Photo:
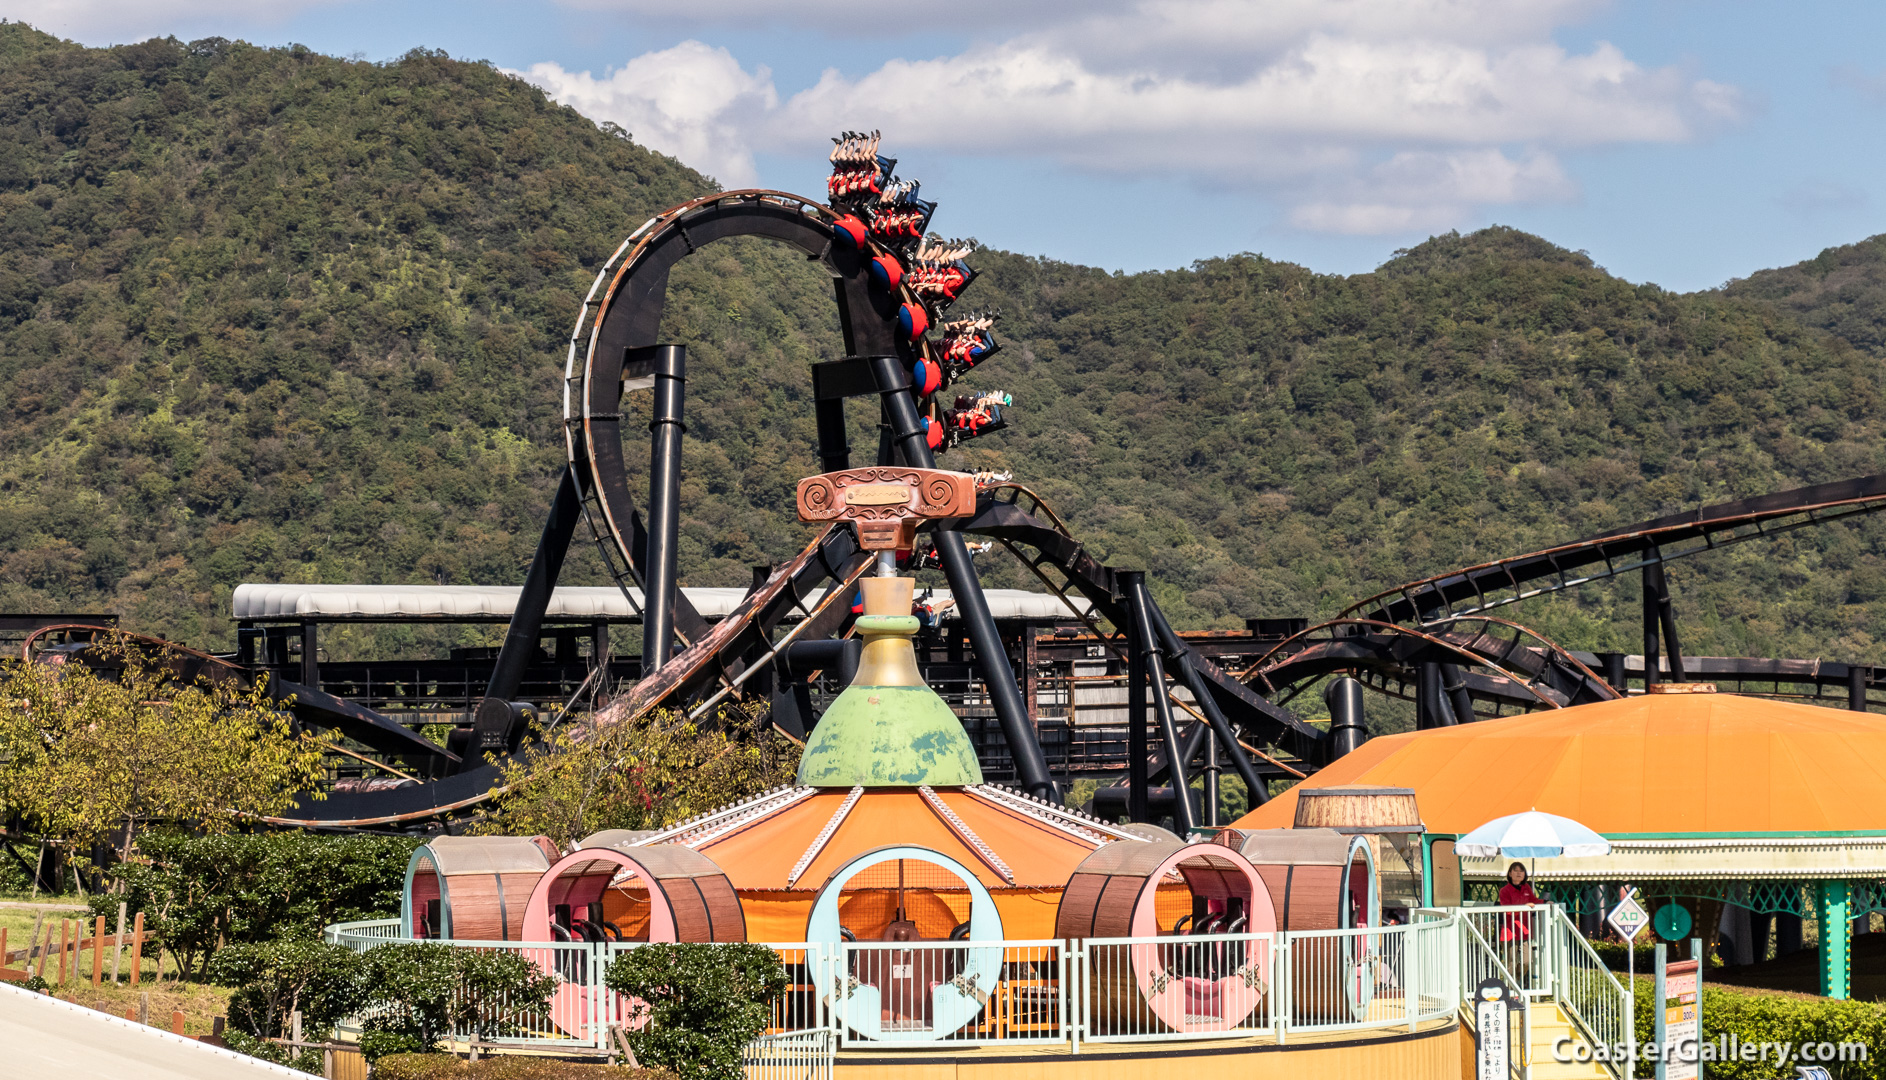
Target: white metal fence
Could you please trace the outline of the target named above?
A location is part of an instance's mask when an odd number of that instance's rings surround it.
[[[845,1046],[934,1044],[968,1046],[1102,1043],[1261,1037],[1283,1042],[1295,1034],[1416,1028],[1454,1015],[1485,977],[1499,977],[1518,990],[1521,1002],[1556,997],[1593,1042],[1619,1042],[1629,1030],[1629,1005],[1621,987],[1562,913],[1541,909],[1421,909],[1409,925],[1343,930],[1071,940],[769,943],[787,968],[789,989],[775,1005],[770,1030],[747,1049],[750,1080],[826,1080],[834,1051]],[[497,1043],[607,1050],[614,1028],[638,1024],[633,1002],[605,988],[603,976],[613,959],[637,944],[452,942],[455,946],[516,952],[559,981],[548,1010],[517,1011],[497,1001],[459,1036]],[[404,939],[397,919],[330,926],[326,939],[361,951]],[[1515,1013],[1515,1046],[1525,1046],[1528,1012]]]

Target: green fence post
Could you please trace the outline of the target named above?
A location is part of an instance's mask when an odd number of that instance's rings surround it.
[[[1819,886],[1819,991],[1822,996],[1837,999],[1847,999],[1850,995],[1850,962],[1851,958],[1849,913],[1851,893],[1848,883],[1843,881],[1822,881]]]

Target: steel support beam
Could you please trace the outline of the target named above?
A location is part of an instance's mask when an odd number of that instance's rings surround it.
[[[1325,689],[1324,696],[1331,718],[1330,733],[1332,759],[1354,751],[1367,739],[1363,685],[1351,676],[1334,679]]]
[[[960,532],[939,525],[933,529],[933,539],[964,626],[970,638],[992,703],[1014,760],[1018,781],[1033,796],[1059,803],[1059,797],[1043,751],[1031,725],[1006,649],[989,609],[982,587]],[[870,359],[886,415],[905,462],[915,467],[935,468],[934,456],[924,440],[915,402],[908,391],[909,373],[899,357],[876,356]]]
[[[523,673],[536,650],[544,616],[582,510],[582,500],[573,468],[565,468],[485,692],[475,711],[473,752],[465,755],[460,767],[468,769],[481,762],[480,750],[509,748],[521,733],[515,731],[514,715],[509,703],[521,685]]]
[[[1868,676],[1870,672],[1868,668],[1857,664],[1850,664],[1848,670],[1848,708],[1852,711],[1867,712],[1867,688]]]
[[[1253,808],[1269,800],[1268,785],[1257,775],[1254,767],[1238,742],[1235,732],[1210,690],[1206,679],[1191,661],[1190,655],[1159,609],[1154,605],[1151,613],[1163,647],[1175,664],[1209,725],[1214,741],[1207,743],[1208,753],[1217,753],[1212,744],[1221,745],[1249,790],[1249,806]],[[1208,768],[1216,765],[1214,757],[1209,759]]]
[[[850,451],[845,413],[845,401],[841,398],[815,400],[815,412],[822,472],[831,472],[850,468]]]
[[[1174,790],[1174,830],[1187,838],[1197,822],[1192,805],[1184,746],[1178,734],[1165,681],[1164,668],[1152,615],[1153,603],[1146,588],[1144,572],[1137,572],[1125,583],[1126,599],[1135,629],[1135,644],[1143,655],[1142,668],[1167,755],[1171,784]]]
[[[1423,661],[1418,664],[1417,675],[1417,729],[1429,729],[1444,726],[1453,726],[1456,722],[1443,689],[1442,665],[1435,661]]]
[[[1127,817],[1134,822],[1146,822],[1149,818],[1149,749],[1147,741],[1148,708],[1146,657],[1149,651],[1141,637],[1137,619],[1129,617],[1125,629],[1128,637],[1127,704],[1128,745],[1127,756]],[[1136,584],[1143,584],[1144,571],[1118,571],[1114,577],[1130,608],[1132,590]]]
[[[1439,666],[1442,690],[1445,694],[1454,724],[1469,723],[1475,719],[1472,703],[1460,666],[1450,662],[1442,662]]]
[[[679,487],[683,436],[686,429],[683,417],[685,382],[685,347],[666,343],[635,351],[648,353],[653,360],[654,400],[650,426],[649,514],[644,607],[643,678],[660,669],[672,657],[678,566]]]

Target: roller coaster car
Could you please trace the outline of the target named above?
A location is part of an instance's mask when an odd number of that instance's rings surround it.
[[[991,404],[971,409],[953,410],[947,414],[951,446],[1007,427],[1000,406]]]
[[[896,163],[895,159],[878,156],[868,162],[835,162],[833,174],[828,178],[828,192],[833,202],[858,201],[879,196],[892,181]]]
[[[997,352],[1001,347],[990,330],[982,327],[965,330],[952,330],[952,324],[945,324],[940,350],[948,372],[947,378],[951,380],[970,370]]]

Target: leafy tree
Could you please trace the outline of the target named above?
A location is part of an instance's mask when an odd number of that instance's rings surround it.
[[[330,836],[301,832],[196,836],[162,832],[146,836],[134,861],[113,868],[121,886],[117,893],[92,898],[93,914],[114,917],[117,903],[126,902],[130,914],[142,913],[161,946],[175,956],[180,971],[205,974],[218,947],[316,939],[327,924],[386,916],[398,912],[406,866],[417,839],[366,835]]]
[[[82,664],[7,663],[0,677],[0,762],[0,803],[45,832],[78,845],[114,840],[121,859],[129,859],[143,830],[153,822],[174,822],[211,834],[230,831],[244,815],[267,815],[290,807],[295,794],[323,775],[318,744],[294,732],[289,719],[259,684],[248,689],[233,681],[179,683],[162,662],[116,638],[96,644],[92,650],[118,671],[115,678]]]
[[[768,1028],[772,1008],[788,987],[788,978],[777,953],[762,944],[646,944],[615,957],[604,978],[608,988],[638,1001],[648,1024],[628,1035],[638,1063],[669,1071],[686,1080],[738,1080],[743,1074],[741,1049]]]
[[[790,782],[798,764],[798,747],[770,731],[753,732],[754,725],[722,718],[713,725],[699,724],[674,711],[662,709],[632,723],[564,724],[506,764],[494,812],[481,827],[497,835],[545,835],[564,847],[602,829],[656,829]]]

